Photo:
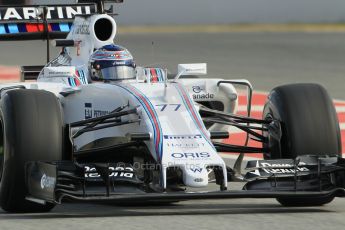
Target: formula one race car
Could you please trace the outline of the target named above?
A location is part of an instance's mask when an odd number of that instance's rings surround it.
[[[126,48],[113,44],[116,33],[116,24],[111,11],[104,7],[105,2],[119,3],[123,1],[85,0],[73,5],[14,7],[0,7],[0,40],[23,40],[46,39],[48,48],[51,40],[55,39],[55,45],[62,48],[59,56],[44,66],[22,67],[22,82],[0,85],[0,157],[0,206],[8,212],[41,212],[51,210],[55,205],[67,201],[138,203],[143,202],[174,202],[191,199],[264,198],[276,198],[282,205],[295,206],[323,205],[338,197],[345,197],[345,161],[341,156],[340,130],[334,106],[326,90],[318,84],[296,84],[281,86],[272,90],[265,105],[262,119],[250,118],[252,91],[252,85],[247,80],[235,80],[192,78],[187,76],[206,74],[206,64],[180,64],[178,73],[171,79],[165,69],[136,66],[133,57]],[[247,133],[247,142],[242,146],[224,144],[221,140],[229,138],[229,127],[235,127]],[[247,116],[237,115],[238,93],[235,88],[238,84],[246,87],[248,94]],[[223,152],[239,153],[235,166],[227,166],[219,154]],[[245,153],[264,153],[264,159],[249,161],[243,171],[243,158]],[[243,182],[243,190],[233,190],[230,182]],[[249,138],[261,144],[260,148],[247,146]]]

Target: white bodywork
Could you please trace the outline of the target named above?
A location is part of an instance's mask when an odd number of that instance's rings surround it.
[[[237,92],[231,84],[216,85],[221,79],[182,79],[153,83],[141,79],[146,77],[138,74],[137,80],[121,82],[114,84],[96,83],[88,84],[87,79],[88,71],[87,67],[89,58],[95,48],[112,43],[116,34],[116,24],[113,18],[107,15],[95,15],[90,17],[76,17],[74,27],[66,39],[73,39],[76,43],[75,47],[66,48],[66,55],[58,60],[65,63],[68,56],[70,65],[49,63],[39,76],[37,82],[30,82],[1,85],[1,88],[16,85],[23,85],[29,89],[39,89],[49,91],[55,94],[60,100],[64,114],[64,120],[66,124],[108,114],[117,107],[127,105],[132,108],[137,106],[141,122],[99,130],[83,134],[74,141],[76,150],[95,140],[106,137],[123,136],[129,133],[151,133],[151,140],[146,143],[154,159],[162,165],[162,185],[166,189],[166,168],[171,167],[179,167],[183,173],[183,180],[186,186],[197,187],[203,187],[208,185],[208,173],[206,166],[218,166],[222,168],[224,177],[224,186],[227,187],[227,173],[225,164],[215,149],[210,139],[210,130],[220,131],[227,129],[220,125],[212,125],[207,131],[198,112],[198,102],[218,101],[224,104],[224,112],[235,113],[237,106]],[[95,35],[94,26],[97,20],[104,18],[111,21],[113,26],[111,35],[108,39],[101,41]],[[68,80],[75,71],[82,71],[85,79],[79,79],[82,84],[73,87]],[[137,115],[129,115],[121,118],[131,120],[137,118]],[[61,92],[72,92],[67,96],[62,96]]]

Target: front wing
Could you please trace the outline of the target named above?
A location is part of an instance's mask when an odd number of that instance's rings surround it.
[[[221,189],[217,191],[207,191],[187,192],[183,190],[173,190],[165,191],[158,185],[146,184],[129,165],[121,165],[104,163],[92,163],[92,170],[89,165],[67,161],[57,162],[29,162],[26,166],[26,182],[29,194],[26,199],[40,203],[61,203],[65,200],[83,202],[105,202],[109,201],[122,202],[138,202],[175,201],[201,199],[251,198],[306,198],[345,197],[345,159],[338,157],[325,157],[307,156],[300,159],[290,160],[286,159],[276,160],[261,160],[248,162],[247,168],[248,172],[243,178],[244,185],[243,190],[229,190]],[[238,181],[234,177],[230,177],[229,181]]]

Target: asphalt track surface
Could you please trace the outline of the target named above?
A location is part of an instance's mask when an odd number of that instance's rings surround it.
[[[149,35],[141,34],[119,34],[118,43],[128,47],[135,57],[138,64],[147,65],[158,65],[166,66],[174,73],[178,63],[199,62],[209,62],[209,77],[232,78],[246,78],[250,80],[258,91],[268,91],[276,85],[298,82],[317,82],[323,84],[335,99],[345,99],[345,34],[341,33],[251,33],[189,34],[153,34]],[[244,199],[236,200],[185,201],[172,206],[134,207],[121,207],[113,205],[79,204],[66,204],[55,208],[52,212],[45,214],[6,214],[0,210],[0,229],[122,229],[302,229],[344,229],[345,223],[345,199],[337,199],[330,204],[323,207],[301,208],[288,208],[282,207],[273,199]],[[5,42],[0,45],[0,63],[6,65],[23,65],[42,64],[44,60],[44,43],[38,42],[25,42],[15,43]],[[226,160],[230,164],[234,162],[231,155]]]

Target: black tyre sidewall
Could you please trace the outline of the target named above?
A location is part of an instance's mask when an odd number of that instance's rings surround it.
[[[27,192],[25,184],[25,163],[29,161],[55,161],[62,160],[63,144],[63,120],[60,105],[55,95],[47,91],[35,90],[12,90],[2,96],[0,106],[0,118],[3,125],[4,159],[3,176],[0,183],[0,204],[3,209],[10,212],[40,212],[49,211],[54,205],[50,204],[42,205],[30,202],[25,199]]]
[[[270,154],[265,154],[265,159],[276,159],[285,158],[292,159],[302,155],[330,155],[341,154],[342,150],[340,128],[335,108],[331,99],[326,90],[321,86],[317,84],[292,84],[278,87],[272,90],[264,107],[263,118],[266,119],[269,117],[273,118],[281,122],[282,136],[280,144],[280,151],[271,152]],[[317,198],[277,198],[278,202],[285,206],[320,206],[328,203],[332,201],[335,197],[321,197]],[[264,133],[265,137],[269,134]]]
[[[281,121],[282,130],[281,149],[281,153],[271,153],[271,159],[284,158],[294,158],[303,155],[328,155],[341,154],[341,140],[339,124],[336,112],[332,101],[327,92],[322,86],[315,84],[294,84],[275,88],[270,94],[264,109],[263,118],[265,119],[268,115],[272,115],[276,119]]]

